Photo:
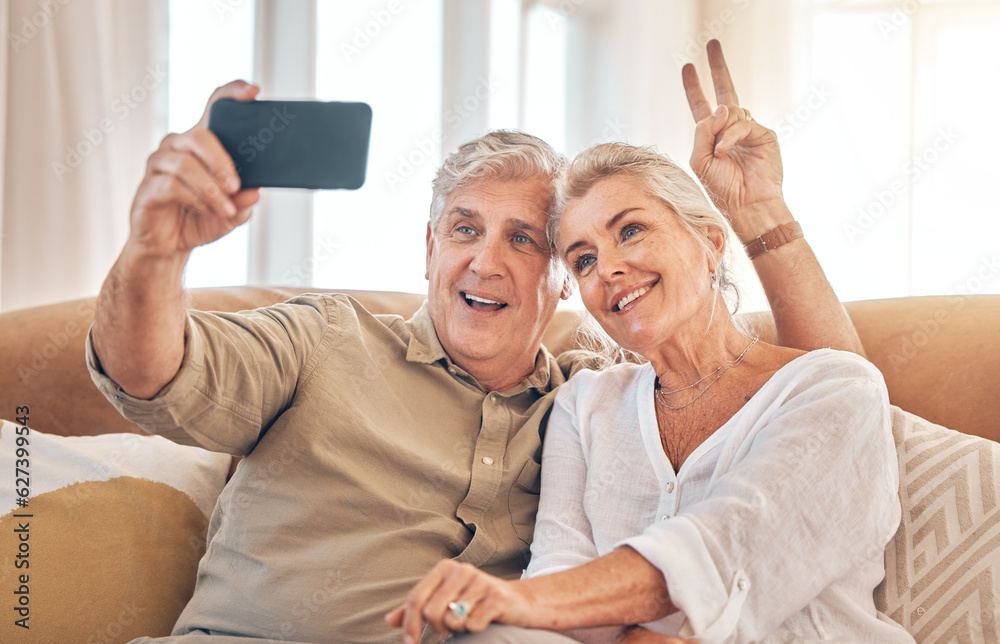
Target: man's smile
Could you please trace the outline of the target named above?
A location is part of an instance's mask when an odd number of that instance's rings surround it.
[[[478,311],[498,311],[506,307],[507,303],[494,299],[465,292],[460,292],[467,305],[471,308]]]

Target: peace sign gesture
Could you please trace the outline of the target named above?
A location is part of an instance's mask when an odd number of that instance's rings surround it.
[[[741,107],[719,42],[713,39],[706,45],[718,108],[714,111],[703,93],[694,65],[686,64],[681,72],[687,98],[696,123],[694,147],[690,161],[691,166],[720,210],[729,215],[735,231],[742,241],[746,242],[778,225],[793,220],[784,203],[781,187],[783,175],[780,153],[775,132],[755,122],[747,109]]]

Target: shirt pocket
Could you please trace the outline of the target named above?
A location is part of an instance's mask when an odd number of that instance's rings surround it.
[[[529,458],[522,467],[516,478],[509,495],[508,508],[513,528],[517,536],[526,546],[530,546],[534,530],[539,499],[541,464]]]

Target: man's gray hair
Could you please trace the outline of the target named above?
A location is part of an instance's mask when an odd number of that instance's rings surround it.
[[[432,232],[436,232],[438,222],[443,214],[446,200],[454,190],[484,179],[495,179],[507,181],[542,179],[552,185],[547,213],[551,214],[555,206],[555,180],[566,163],[566,158],[541,139],[519,131],[497,130],[461,145],[457,151],[449,155],[439,169],[433,183],[433,196],[430,208],[430,224]]]

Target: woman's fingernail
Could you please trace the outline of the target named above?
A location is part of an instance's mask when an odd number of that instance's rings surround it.
[[[723,106],[719,105],[715,111],[713,115],[717,116],[721,115],[723,112]]]

